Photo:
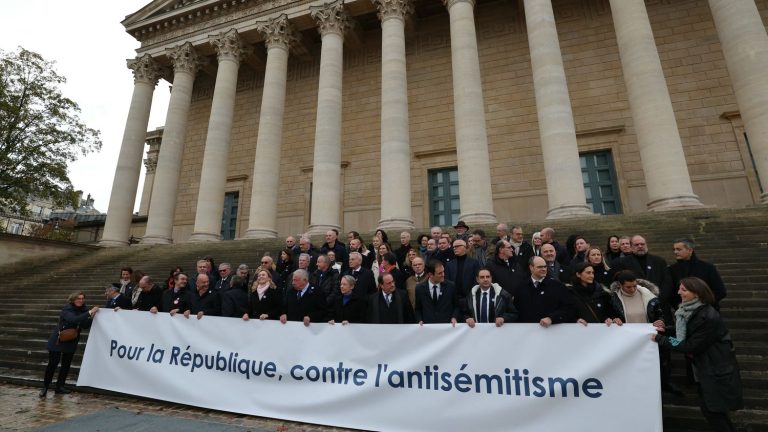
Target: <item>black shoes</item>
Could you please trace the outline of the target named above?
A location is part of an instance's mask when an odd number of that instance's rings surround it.
[[[73,392],[63,386],[58,386],[60,387],[56,387],[55,392],[57,394],[69,394]]]
[[[39,392],[39,398],[45,398],[47,394],[48,389],[49,388],[45,387]]]

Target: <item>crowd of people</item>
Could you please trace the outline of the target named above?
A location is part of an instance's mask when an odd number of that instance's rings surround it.
[[[119,281],[107,286],[105,307],[184,315],[188,317],[222,316],[243,319],[276,320],[347,325],[351,323],[400,324],[466,323],[470,328],[480,324],[537,323],[544,327],[565,323],[620,325],[627,323],[651,323],[658,332],[652,339],[659,344],[662,390],[678,395],[682,392],[671,384],[671,350],[686,354],[689,379],[699,382],[704,417],[718,430],[734,430],[728,412],[742,407],[740,380],[730,336],[718,313],[720,301],[727,295],[725,287],[715,266],[696,257],[694,241],[680,238],[671,242],[676,260],[672,265],[650,252],[644,236],[610,236],[602,249],[581,235],[572,235],[561,245],[551,227],[542,228],[527,241],[520,226],[497,225],[495,238],[488,240],[483,229],[470,230],[465,222],[457,223],[453,236],[438,226],[412,240],[410,232],[401,232],[395,245],[384,230],[377,230],[367,245],[356,231],[349,231],[345,244],[336,230],[329,230],[318,249],[307,236],[285,238],[285,248],[274,257],[266,253],[254,270],[247,264],[214,263],[212,256],[198,260],[192,274],[177,266],[162,281],[128,267],[121,269]],[[57,392],[67,392],[63,385],[77,342],[58,342],[60,330],[68,328],[87,328],[99,308],[86,308],[83,293],[74,293],[47,345],[51,356],[40,397],[44,397],[60,359],[62,364],[56,387]]]

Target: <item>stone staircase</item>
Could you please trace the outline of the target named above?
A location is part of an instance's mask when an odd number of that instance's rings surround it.
[[[727,286],[728,296],[722,303],[722,314],[732,334],[742,371],[746,408],[733,417],[740,431],[768,431],[768,330],[768,208],[756,207],[745,209],[711,209],[533,223],[522,226],[527,236],[544,226],[553,226],[561,243],[571,233],[580,233],[602,249],[609,234],[641,234],[646,237],[651,252],[673,262],[672,239],[687,236],[697,241],[700,258],[717,264]],[[0,380],[39,385],[47,359],[45,344],[68,294],[77,290],[84,290],[89,304],[102,304],[104,286],[116,280],[121,266],[128,265],[152,275],[157,280],[164,280],[173,267],[180,265],[186,270],[194,272],[195,260],[209,254],[218,262],[246,263],[254,267],[266,250],[274,256],[284,243],[280,240],[243,240],[210,244],[183,244],[163,246],[138,246],[99,250],[90,254],[73,256],[50,262],[32,261],[9,268],[0,268],[0,294],[4,300],[0,305]],[[685,398],[663,396],[665,430],[688,431],[709,430],[699,411],[695,387],[685,383],[685,369],[683,356],[675,355],[673,380],[687,393]],[[76,380],[83,349],[76,354],[70,378]],[[491,237],[495,227],[483,227]],[[371,235],[363,235],[367,242]]]

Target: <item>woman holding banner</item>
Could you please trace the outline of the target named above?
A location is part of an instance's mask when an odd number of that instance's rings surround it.
[[[713,293],[704,281],[695,277],[681,279],[678,292],[683,302],[675,313],[676,323],[676,337],[669,337],[658,333],[651,338],[660,345],[682,353],[692,358],[693,362],[694,375],[699,385],[699,392],[701,400],[701,411],[715,431],[736,431],[727,413],[743,408],[742,392],[739,368],[736,360],[730,335],[719,314],[712,306],[715,300]],[[664,327],[655,327],[659,333],[664,333]]]
[[[100,310],[97,306],[90,309],[85,305],[84,293],[80,291],[72,294],[68,297],[68,303],[60,313],[57,326],[52,332],[47,344],[47,349],[49,353],[49,361],[45,372],[43,388],[39,394],[39,398],[44,398],[51,383],[56,368],[61,361],[61,365],[55,389],[56,394],[67,394],[72,392],[64,387],[64,386],[80,337],[80,330],[89,328],[92,323],[92,317]]]

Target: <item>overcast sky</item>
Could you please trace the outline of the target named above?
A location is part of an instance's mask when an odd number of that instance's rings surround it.
[[[114,174],[133,88],[133,74],[126,66],[126,59],[134,57],[139,43],[126,33],[120,22],[128,15],[138,10],[151,0],[83,0],[73,1],[51,0],[4,0],[0,17],[0,49],[13,52],[18,45],[40,54],[47,60],[56,61],[56,71],[68,79],[62,90],[64,95],[77,102],[82,110],[81,118],[87,126],[101,131],[103,143],[101,152],[82,158],[70,166],[70,178],[75,188],[83,191],[85,197],[89,192],[95,200],[95,208],[103,212],[107,211]],[[164,125],[169,95],[168,83],[162,80],[155,89],[148,131]],[[144,175],[144,164],[134,206],[137,211]]]

